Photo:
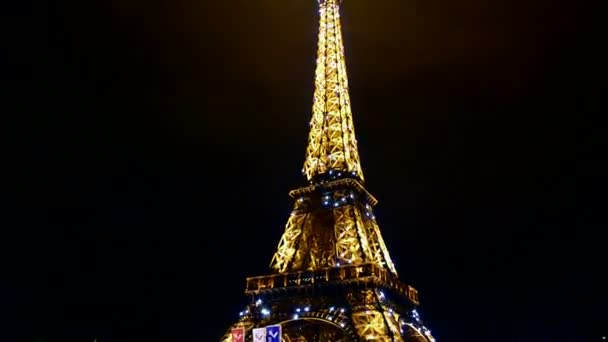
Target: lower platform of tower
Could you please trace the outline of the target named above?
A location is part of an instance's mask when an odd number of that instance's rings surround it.
[[[424,326],[416,309],[418,303],[402,293],[399,289],[385,282],[374,281],[374,277],[349,279],[345,277],[336,281],[298,284],[260,288],[250,288],[252,279],[262,280],[262,277],[248,279],[248,293],[251,297],[251,301],[239,314],[240,318],[232,326],[221,339],[222,342],[336,342],[373,341],[434,342],[431,332]],[[263,335],[264,327],[274,327],[279,329],[281,338]],[[262,336],[255,336],[255,331],[262,331]]]

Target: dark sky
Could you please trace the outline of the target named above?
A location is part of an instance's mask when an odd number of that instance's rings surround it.
[[[13,1],[1,6],[6,36],[1,50],[3,170],[0,224],[0,335],[0,341],[171,341],[215,341],[237,317],[247,299],[242,295],[245,276],[265,274],[292,205],[286,192],[304,183],[301,176],[312,98],[317,19],[314,0],[153,1],[133,0],[50,2]],[[348,0],[343,5],[343,23],[355,123],[368,188],[380,201],[375,213],[402,279],[421,291],[422,315],[440,342],[483,341],[600,341],[608,332],[605,221],[601,140],[605,133],[593,117],[602,111],[598,50],[603,41],[592,14],[600,11],[583,2],[453,0]]]

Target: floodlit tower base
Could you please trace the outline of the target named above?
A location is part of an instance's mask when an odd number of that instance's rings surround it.
[[[316,271],[293,273],[247,278],[247,292],[251,297],[251,302],[240,314],[241,318],[228,332],[223,338],[222,342],[233,342],[231,329],[244,328],[246,341],[253,341],[252,332],[253,328],[276,325],[282,325],[282,341],[317,342],[381,341],[428,342],[435,341],[420,320],[416,308],[418,303],[416,290],[400,283],[386,271],[373,264],[365,264],[354,266],[344,266]]]

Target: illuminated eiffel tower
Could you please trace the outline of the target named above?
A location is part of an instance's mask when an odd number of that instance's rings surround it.
[[[247,278],[245,293],[251,297],[251,301],[240,314],[240,318],[222,338],[222,342],[272,342],[279,340],[275,329],[266,337],[264,327],[279,329],[283,341],[291,342],[382,341],[435,341],[430,332],[423,324],[416,309],[419,305],[418,292],[412,287],[401,283],[383,239],[372,210],[377,201],[364,187],[364,178],[358,153],[350,105],[347,76],[339,13],[340,0],[318,0],[320,19],[313,111],[303,172],[308,184],[289,193],[294,201],[294,207],[270,265],[270,275]]]

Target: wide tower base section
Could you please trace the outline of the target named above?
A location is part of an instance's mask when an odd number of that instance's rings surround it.
[[[222,342],[266,342],[270,341],[299,342],[353,342],[358,341],[407,342],[435,342],[430,332],[423,324],[416,310],[418,304],[417,291],[410,286],[403,285],[389,273],[374,264],[350,265],[314,271],[280,274],[259,277],[247,278],[247,292],[251,297],[251,301],[240,314],[240,318],[222,338]],[[266,335],[267,326],[278,330],[281,337]]]

